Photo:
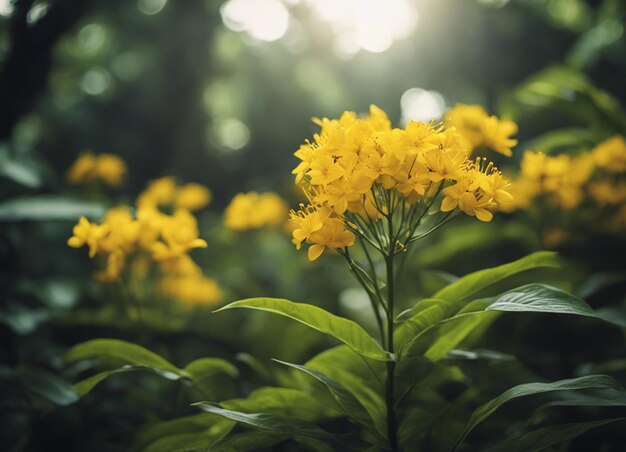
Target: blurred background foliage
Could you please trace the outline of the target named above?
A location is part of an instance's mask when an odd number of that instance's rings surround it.
[[[294,249],[282,229],[236,232],[222,226],[223,210],[235,193],[253,190],[278,192],[294,206],[300,201],[290,173],[296,163],[291,153],[316,130],[310,117],[335,117],[345,110],[365,111],[372,102],[387,111],[393,123],[440,118],[446,109],[459,102],[483,104],[490,111],[518,121],[520,144],[510,166],[515,168],[525,148],[554,152],[588,149],[611,135],[626,133],[626,41],[624,31],[626,4],[621,0],[411,0],[354,2],[347,0],[130,0],[0,0],[0,259],[2,362],[0,381],[3,408],[13,413],[1,428],[1,449],[119,450],[130,446],[135,431],[145,422],[192,413],[193,394],[176,395],[177,385],[151,376],[116,376],[77,404],[70,384],[83,369],[64,366],[63,352],[74,343],[97,337],[118,337],[144,344],[180,365],[200,356],[215,356],[235,361],[238,352],[249,353],[236,361],[243,375],[237,388],[225,387],[221,399],[247,393],[263,381],[260,370],[272,357],[299,363],[329,345],[323,338],[298,325],[262,314],[236,313],[214,317],[208,309],[181,309],[144,318],[119,318],[109,309],[113,294],[89,277],[95,268],[86,255],[65,245],[79,215],[97,219],[111,203],[132,202],[148,181],[165,175],[211,187],[214,202],[199,214],[201,234],[209,248],[194,252],[195,260],[225,289],[225,301],[254,296],[272,296],[313,303],[371,325],[367,300],[338,259],[327,257],[313,264]],[[491,225],[460,221],[430,237],[408,263],[403,290],[406,305],[430,295],[461,274],[509,261],[543,247],[541,227],[517,215],[498,215]],[[584,320],[549,321],[539,315],[500,318],[489,333],[503,352],[514,354],[528,371],[545,378],[562,378],[609,360],[624,377],[623,351],[622,334]],[[610,308],[615,316],[625,316],[624,233],[592,236],[558,247],[568,261],[566,272],[537,274],[537,279],[574,291],[598,308]],[[64,180],[67,167],[86,149],[117,154],[127,162],[130,171],[124,186],[102,192],[69,187]],[[141,390],[129,391],[128,381],[140,382]],[[515,375],[519,368],[501,370]],[[165,407],[160,400],[175,400]]]

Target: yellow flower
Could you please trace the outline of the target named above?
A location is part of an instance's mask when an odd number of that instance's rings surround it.
[[[99,181],[112,187],[117,187],[122,183],[127,171],[127,167],[124,161],[116,155],[105,153],[97,155],[89,151],[80,155],[67,172],[67,179],[70,184],[83,184],[85,183]]]
[[[257,223],[262,225],[262,227],[267,226],[272,227],[284,224],[288,216],[288,208],[287,204],[277,193],[267,192],[261,194],[258,201],[257,212],[259,219]]]
[[[331,210],[327,208],[323,208],[317,209],[311,206],[305,207],[301,205],[301,209],[297,212],[293,211],[292,210],[290,220],[295,225],[292,233],[293,237],[292,241],[298,250],[301,246],[304,241],[305,241],[314,233],[318,231],[322,228],[324,223],[331,214]]]
[[[484,142],[483,131],[482,126],[483,122],[487,120],[489,116],[483,107],[479,105],[475,105],[457,104],[445,113],[444,122],[447,128],[455,128],[464,141],[470,155],[474,149],[483,146]]]
[[[97,156],[95,172],[95,179],[99,179],[109,186],[116,187],[120,185],[123,181],[127,171],[127,167],[124,161],[116,155],[104,153]]]
[[[176,183],[173,177],[168,176],[150,182],[147,187],[139,196],[137,200],[137,204],[138,208],[155,207],[161,206],[169,204],[173,201],[176,191]]]
[[[103,282],[112,282],[117,280],[120,276],[124,268],[125,264],[125,254],[120,250],[115,250],[108,255],[107,259],[107,263],[104,271],[96,273],[96,278]]]
[[[333,215],[330,209],[323,207],[318,209],[312,206],[302,207],[300,211],[296,212],[292,211],[291,220],[294,224],[293,237],[292,241],[296,246],[298,250],[305,241],[311,245],[308,251],[308,256],[309,260],[314,261],[327,249],[334,249],[347,247],[353,245],[355,240],[355,236],[351,231],[347,230],[343,221],[337,217]]]
[[[535,197],[539,195],[541,191],[541,186],[536,181],[525,178],[520,178],[512,182],[508,188],[511,195],[511,200],[503,199],[499,206],[499,210],[505,212],[510,213],[519,209],[526,209],[530,208]]]
[[[90,222],[84,217],[80,217],[78,224],[75,225],[73,229],[73,236],[68,239],[68,246],[75,248],[79,248],[85,245],[89,246],[89,256],[94,258],[101,244],[102,239],[109,233],[109,229],[108,225],[98,225]]]
[[[207,247],[207,242],[199,237],[196,218],[189,212],[179,208],[164,224],[161,233],[162,241],[158,241],[152,245],[151,249],[153,258],[157,261],[164,261],[172,259],[177,259],[185,255],[190,251],[197,248],[203,248]]]
[[[174,201],[174,207],[184,209],[191,211],[196,211],[206,206],[210,203],[212,196],[210,190],[205,186],[195,183],[190,183],[180,187],[176,191]]]
[[[593,158],[597,166],[605,169],[610,172],[622,172],[626,171],[626,141],[622,135],[616,135],[597,145],[592,151]]]
[[[386,114],[377,107],[371,105],[369,115],[360,119],[351,112],[346,112],[338,119],[314,120],[322,129],[294,153],[300,162],[293,171],[296,176],[296,182],[303,190],[311,205],[290,216],[294,225],[293,242],[299,249],[304,242],[309,243],[309,258],[316,259],[326,249],[335,249],[350,246],[355,242],[355,233],[377,247],[395,247],[403,249],[403,243],[389,243],[389,239],[375,240],[384,228],[374,223],[384,218],[400,229],[394,237],[397,242],[410,240],[417,227],[438,196],[443,192],[442,211],[449,212],[456,209],[488,222],[500,203],[510,202],[509,183],[493,166],[469,161],[467,157],[472,146],[452,127],[446,129],[440,124],[411,121],[402,129],[392,129]],[[470,114],[477,116],[474,125],[464,124],[480,134],[480,145],[492,145],[496,150],[506,153],[505,146],[509,147],[517,143],[508,137],[516,126],[511,122],[491,118],[480,108],[468,107],[465,112],[450,113],[448,122],[460,121]],[[392,221],[393,216],[402,216]]]
[[[512,201],[512,196],[508,190],[509,183],[491,163],[484,168],[480,166],[481,161],[477,159],[473,166],[467,169],[464,174],[456,179],[456,183],[442,190],[445,196],[442,202],[441,209],[444,213],[458,208],[466,214],[477,218],[481,221],[488,222],[492,220],[493,216],[492,212],[498,208],[499,204]]]
[[[84,183],[91,180],[96,167],[96,156],[91,152],[85,152],[78,157],[67,171],[67,179],[69,183],[75,185]]]
[[[108,210],[102,224],[107,226],[110,232],[102,241],[101,245],[104,250],[110,253],[116,250],[120,250],[128,254],[133,251],[141,233],[141,223],[133,219],[130,209],[126,206],[120,206]]]
[[[545,168],[547,157],[544,153],[527,150],[524,153],[520,165],[522,177],[533,180],[537,180],[543,176],[545,172]]]
[[[618,205],[626,203],[626,182],[617,183],[604,180],[606,181],[597,181],[589,186],[589,191],[592,198],[601,205]]]
[[[205,305],[209,306],[217,304],[222,300],[223,294],[221,289],[215,280],[201,275],[185,275],[181,276],[167,276],[162,279],[159,286],[161,294],[174,299],[187,306],[200,306]]]
[[[230,202],[225,211],[224,222],[227,228],[238,231],[268,227],[277,226],[284,223],[287,218],[287,204],[277,194],[270,192],[260,194],[256,192],[250,192],[246,193],[239,193]]]
[[[518,127],[515,122],[508,120],[499,120],[496,116],[491,116],[483,121],[481,125],[485,145],[497,152],[508,157],[512,157],[512,152],[511,148],[517,145],[518,141],[510,137],[518,132]]]
[[[340,164],[336,164],[338,160],[332,156],[323,156],[311,162],[311,168],[308,174],[311,179],[311,185],[327,185],[343,176],[347,172]]]

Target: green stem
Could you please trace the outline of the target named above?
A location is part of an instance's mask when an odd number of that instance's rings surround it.
[[[373,292],[367,283],[359,273],[358,266],[351,258],[347,248],[347,246],[342,254],[346,260],[351,270],[361,285],[367,292],[379,329],[381,340],[384,344],[385,337],[384,332],[383,321],[377,305],[377,300],[382,306],[382,301],[379,295]]]
[[[392,241],[393,233],[392,212],[388,217],[389,239],[390,240],[388,253],[385,258],[387,275],[387,350],[392,356],[392,360],[386,362],[387,368],[386,393],[387,419],[388,438],[392,452],[398,451],[396,418],[394,397],[395,369],[396,363],[394,353],[394,268],[395,243]]]

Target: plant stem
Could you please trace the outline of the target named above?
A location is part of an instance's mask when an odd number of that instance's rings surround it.
[[[393,212],[388,215],[389,239],[390,240],[388,253],[385,258],[387,275],[387,350],[392,356],[394,353],[394,342],[393,338],[394,332],[394,266],[395,244],[393,241],[393,224],[392,222]],[[395,368],[396,364],[394,355],[393,360],[386,362],[387,368],[386,393],[387,418],[388,436],[391,450],[394,452],[398,450],[397,437],[397,432],[394,394],[395,372]]]

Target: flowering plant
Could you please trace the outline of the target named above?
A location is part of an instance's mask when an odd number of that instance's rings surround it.
[[[86,217],[81,217],[68,241],[68,245],[73,248],[88,247],[90,257],[102,256],[106,258],[106,267],[95,275],[98,280],[110,283],[117,283],[134,303],[136,307],[154,298],[175,299],[186,305],[214,304],[220,301],[222,295],[220,287],[214,280],[204,275],[202,270],[189,255],[192,250],[207,247],[207,242],[199,237],[198,221],[192,212],[204,207],[211,201],[211,193],[206,187],[194,183],[178,186],[172,177],[163,177],[150,183],[138,197],[135,210],[126,204],[108,209],[101,223],[92,223]],[[166,207],[170,209],[171,213],[165,212]]]
[[[69,362],[95,358],[123,365],[90,376],[74,385],[82,397],[112,374],[143,369],[189,388],[188,398],[216,400],[193,404],[204,412],[145,426],[136,438],[136,447],[156,450],[230,450],[263,449],[294,440],[299,450],[456,450],[460,448],[539,450],[571,439],[589,429],[624,419],[613,415],[605,419],[537,427],[534,417],[515,435],[497,430],[486,440],[473,432],[502,406],[521,397],[549,392],[586,391],[583,406],[626,405],[624,394],[612,377],[584,372],[576,378],[547,382],[528,382],[528,376],[503,381],[490,364],[513,362],[513,356],[487,349],[468,349],[503,312],[564,313],[608,322],[623,327],[622,320],[595,311],[581,299],[555,287],[533,282],[531,270],[560,267],[560,260],[552,252],[538,252],[512,262],[466,275],[412,305],[398,297],[402,263],[421,240],[459,215],[490,221],[495,211],[514,202],[506,178],[484,157],[471,155],[489,149],[509,156],[516,124],[490,116],[480,107],[459,105],[448,112],[442,124],[410,122],[404,129],[392,129],[384,111],[372,106],[369,116],[361,119],[349,111],[336,120],[316,120],[322,130],[295,153],[301,162],[293,172],[309,203],[291,214],[293,242],[298,249],[307,244],[311,262],[330,250],[341,255],[369,298],[378,332],[316,306],[273,298],[253,298],[233,302],[219,310],[246,308],[285,316],[331,337],[342,344],[323,351],[302,364],[275,360],[281,367],[271,369],[250,355],[239,356],[269,385],[245,392],[243,398],[229,398],[222,389],[240,375],[236,367],[221,358],[202,357],[181,368],[142,346],[114,339],[97,339],[77,345],[66,354]],[[182,189],[166,178],[155,182],[138,199],[135,217],[126,210],[112,211],[99,226],[81,219],[69,246],[89,245],[92,255],[121,253],[123,265],[104,273],[122,273],[127,259],[147,254],[166,273],[192,262],[187,252],[205,245],[189,210],[204,205],[199,187]],[[278,224],[285,208],[274,195],[240,194],[227,209],[226,227],[241,230]],[[186,281],[170,287],[177,292],[194,296],[200,291]],[[464,364],[475,361],[489,362],[477,379]],[[257,209],[266,202],[275,216],[258,215]],[[572,402],[556,397],[546,407]],[[169,204],[174,206],[172,216],[161,210]],[[187,207],[178,205],[181,191]],[[512,364],[508,372],[519,373],[519,368]]]
[[[467,275],[405,310],[398,313],[397,287],[401,277],[396,261],[405,258],[414,244],[462,213],[489,222],[500,205],[511,201],[509,183],[485,157],[472,158],[471,153],[486,147],[508,156],[516,141],[509,136],[517,130],[514,123],[489,116],[481,107],[457,106],[449,112],[443,124],[409,122],[404,129],[393,129],[384,111],[372,105],[369,116],[361,119],[349,111],[337,119],[315,119],[322,130],[295,153],[301,162],[293,172],[309,203],[291,214],[294,246],[308,245],[308,260],[315,261],[327,250],[337,251],[344,259],[369,298],[378,328],[377,339],[355,322],[330,313],[318,307],[282,299],[256,298],[234,302],[220,309],[246,308],[269,312],[293,319],[344,343],[317,355],[303,365],[277,361],[294,372],[286,387],[269,387],[256,390],[243,400],[228,400],[219,404],[203,402],[197,404],[202,410],[263,431],[252,439],[244,433],[230,434],[230,426],[215,447],[241,447],[253,444],[266,446],[290,437],[317,450],[412,450],[429,447],[447,412],[444,385],[464,380],[457,368],[443,364],[468,337],[479,334],[503,311],[562,312],[597,318],[593,310],[581,300],[558,289],[540,284],[512,285],[512,276],[518,283],[528,269],[559,266],[554,253],[540,252],[514,262]],[[462,430],[436,438],[440,448],[453,450],[465,443],[469,434],[501,405],[520,396],[569,388],[598,388],[613,384],[610,378],[593,376],[541,385],[519,385],[475,410]],[[320,422],[343,416],[354,425],[346,436],[321,429]],[[545,439],[531,430],[528,438],[541,444]],[[559,428],[546,434],[563,435]]]

